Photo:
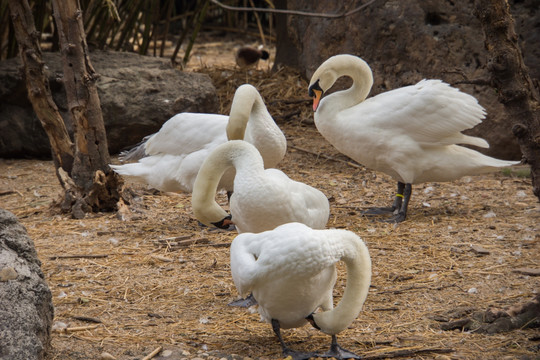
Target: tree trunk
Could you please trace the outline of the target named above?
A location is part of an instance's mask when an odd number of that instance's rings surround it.
[[[9,0],[9,8],[23,66],[29,99],[37,116],[46,132],[50,141],[56,168],[61,168],[70,173],[74,160],[73,144],[57,107],[52,97],[47,77],[45,74],[41,51],[39,44],[39,34],[36,30],[32,13],[27,0]],[[60,178],[58,171],[56,175]]]
[[[72,142],[56,105],[53,101],[43,62],[39,45],[39,34],[36,30],[32,13],[27,0],[9,0],[9,6],[24,69],[29,99],[50,140],[57,175],[65,191],[65,195],[61,205],[63,211],[71,211],[74,218],[83,218],[86,212],[122,210],[118,215],[127,216],[122,195],[128,200],[131,194],[122,190],[123,181],[109,168],[110,159],[99,99],[95,82],[98,77],[90,62],[82,20],[82,15],[77,0],[53,1],[54,13],[60,39],[64,68],[64,83],[67,95],[68,105],[74,130],[74,143]]]
[[[540,199],[540,97],[531,80],[527,68],[524,64],[522,54],[517,42],[517,36],[515,32],[513,20],[509,10],[509,3],[505,0],[476,0],[475,4],[477,16],[481,23],[485,36],[485,43],[490,55],[490,59],[488,65],[491,76],[492,85],[498,90],[499,100],[505,107],[513,122],[512,131],[517,138],[525,162],[530,164],[533,189],[534,194]]]
[[[71,209],[73,216],[77,218],[84,217],[85,212],[96,211],[110,211],[115,209],[120,198],[119,188],[122,184],[121,179],[109,168],[110,159],[103,120],[97,88],[95,83],[98,77],[90,62],[82,19],[82,14],[78,0],[52,0],[55,21],[58,29],[61,53],[63,60],[63,79],[66,92],[69,112],[73,122],[75,150],[75,156],[72,170],[63,173],[61,182],[66,190],[66,195],[62,205],[64,210]]]

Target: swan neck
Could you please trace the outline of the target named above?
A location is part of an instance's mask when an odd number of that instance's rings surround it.
[[[373,83],[373,77],[372,72],[368,64],[363,60],[357,57],[352,57],[347,61],[342,64],[344,65],[337,68],[337,72],[338,78],[342,76],[348,76],[353,80],[353,84],[349,89],[342,91],[344,97],[347,97],[352,100],[351,106],[359,103],[365,100],[371,90]]]
[[[260,96],[254,89],[241,89],[240,87],[234,97],[230,112],[229,119],[226,130],[228,140],[243,140],[245,135],[246,128],[251,116],[252,112],[257,111],[263,102]]]
[[[264,171],[263,162],[262,158],[258,151],[253,145],[241,140],[233,140],[216,147],[203,163],[196,178],[192,194],[192,209],[195,216],[199,221],[208,226],[213,223],[221,221],[229,214],[216,202],[215,197],[221,178],[226,171],[233,166],[236,170],[236,176],[239,176],[242,171]],[[257,176],[254,172],[251,176]]]
[[[219,184],[222,177],[226,170],[233,166],[232,160],[226,153],[219,151],[214,151],[206,158],[197,175],[192,192],[192,209],[195,216],[199,221],[208,226],[212,226],[212,223],[220,221],[228,215],[225,210],[221,208],[215,199]]]
[[[325,97],[321,102],[321,108],[323,108],[322,103],[333,105],[326,107],[325,112],[333,113],[356,105],[364,101],[370,93],[373,83],[373,77],[372,72],[368,64],[363,60],[354,56],[337,57],[334,61],[330,61],[332,79],[329,87],[334,85],[335,81],[343,76],[347,76],[351,78],[353,83],[351,87],[345,90],[338,91]],[[324,91],[329,90],[324,88]]]
[[[325,333],[332,335],[339,333],[349,326],[359,314],[366,299],[369,290],[371,279],[371,259],[367,248],[362,240],[355,236],[348,238],[348,245],[345,249],[349,249],[348,253],[341,259],[346,263],[347,273],[347,279],[344,294],[341,300],[334,309],[312,315],[317,326]]]

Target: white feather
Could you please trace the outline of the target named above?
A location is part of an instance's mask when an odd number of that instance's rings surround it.
[[[315,314],[315,321],[322,331],[331,334],[336,334],[345,329],[358,315],[368,293],[371,275],[371,262],[367,248],[358,236],[348,230],[315,230],[298,223],[288,223],[269,231],[256,234],[250,233],[241,234],[234,239],[231,246],[231,271],[234,282],[240,294],[245,295],[251,292],[259,304],[259,311],[263,320],[269,322],[273,319],[278,320],[281,328],[301,327],[306,323],[306,317],[320,308],[325,312]],[[333,310],[332,293],[336,278],[335,263],[343,259],[347,265],[347,279],[346,292],[338,306]]]
[[[140,158],[138,162],[120,165],[110,165],[119,174],[130,178],[134,181],[143,183],[162,191],[185,192],[191,192],[198,171],[203,161],[215,147],[227,141],[227,127],[232,124],[245,130],[244,140],[254,144],[262,154],[266,167],[273,167],[284,158],[286,150],[286,141],[285,137],[268,112],[260,95],[253,86],[246,84],[237,88],[231,109],[231,116],[213,114],[191,113],[181,113],[174,116],[163,125],[159,132],[150,136],[137,148],[131,152],[135,154],[143,152],[138,149],[144,149],[145,157]],[[225,176],[219,187],[231,191],[234,172]]]
[[[423,80],[416,84],[389,91],[367,99],[373,81],[370,67],[361,59],[351,55],[338,55],[328,59],[316,71],[311,79],[310,88],[318,81],[323,92],[329,89],[340,76],[349,75],[353,80],[353,86],[348,90],[336,92],[323,98],[314,116],[315,124],[320,133],[341,152],[369,168],[386,173],[401,182],[411,184],[432,181],[450,181],[466,175],[480,174],[501,167],[513,165],[517,162],[494,159],[458,144],[466,144],[488,148],[487,142],[483,139],[462,134],[463,130],[469,129],[480,123],[485,116],[485,111],[473,96],[464,93],[439,80]]]
[[[218,182],[224,172],[231,168],[236,169],[236,175],[234,179],[234,192],[230,199],[230,211],[238,232],[260,232],[273,229],[279,225],[290,222],[301,222],[313,228],[325,228],[329,215],[329,205],[327,197],[320,191],[303,183],[292,180],[280,170],[274,169],[264,169],[262,157],[253,145],[241,140],[234,140],[218,146],[213,151],[205,160],[196,179],[192,196],[192,205],[195,216],[203,223],[208,225],[218,222],[228,215],[216,202],[215,197]]]

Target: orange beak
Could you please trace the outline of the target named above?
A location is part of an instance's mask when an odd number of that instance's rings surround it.
[[[321,101],[322,91],[320,90],[314,89],[312,90],[314,94],[313,98],[313,111],[315,112],[317,109],[319,105],[320,99]]]

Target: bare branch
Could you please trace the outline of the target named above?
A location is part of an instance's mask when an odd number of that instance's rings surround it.
[[[295,15],[312,17],[335,18],[340,18],[352,15],[360,11],[375,2],[377,0],[372,0],[352,10],[344,12],[339,14],[319,13],[315,13],[300,11],[293,10],[275,9],[247,7],[239,7],[231,6],[223,4],[217,0],[209,0],[213,3],[224,9],[232,11],[251,11],[284,14]]]

